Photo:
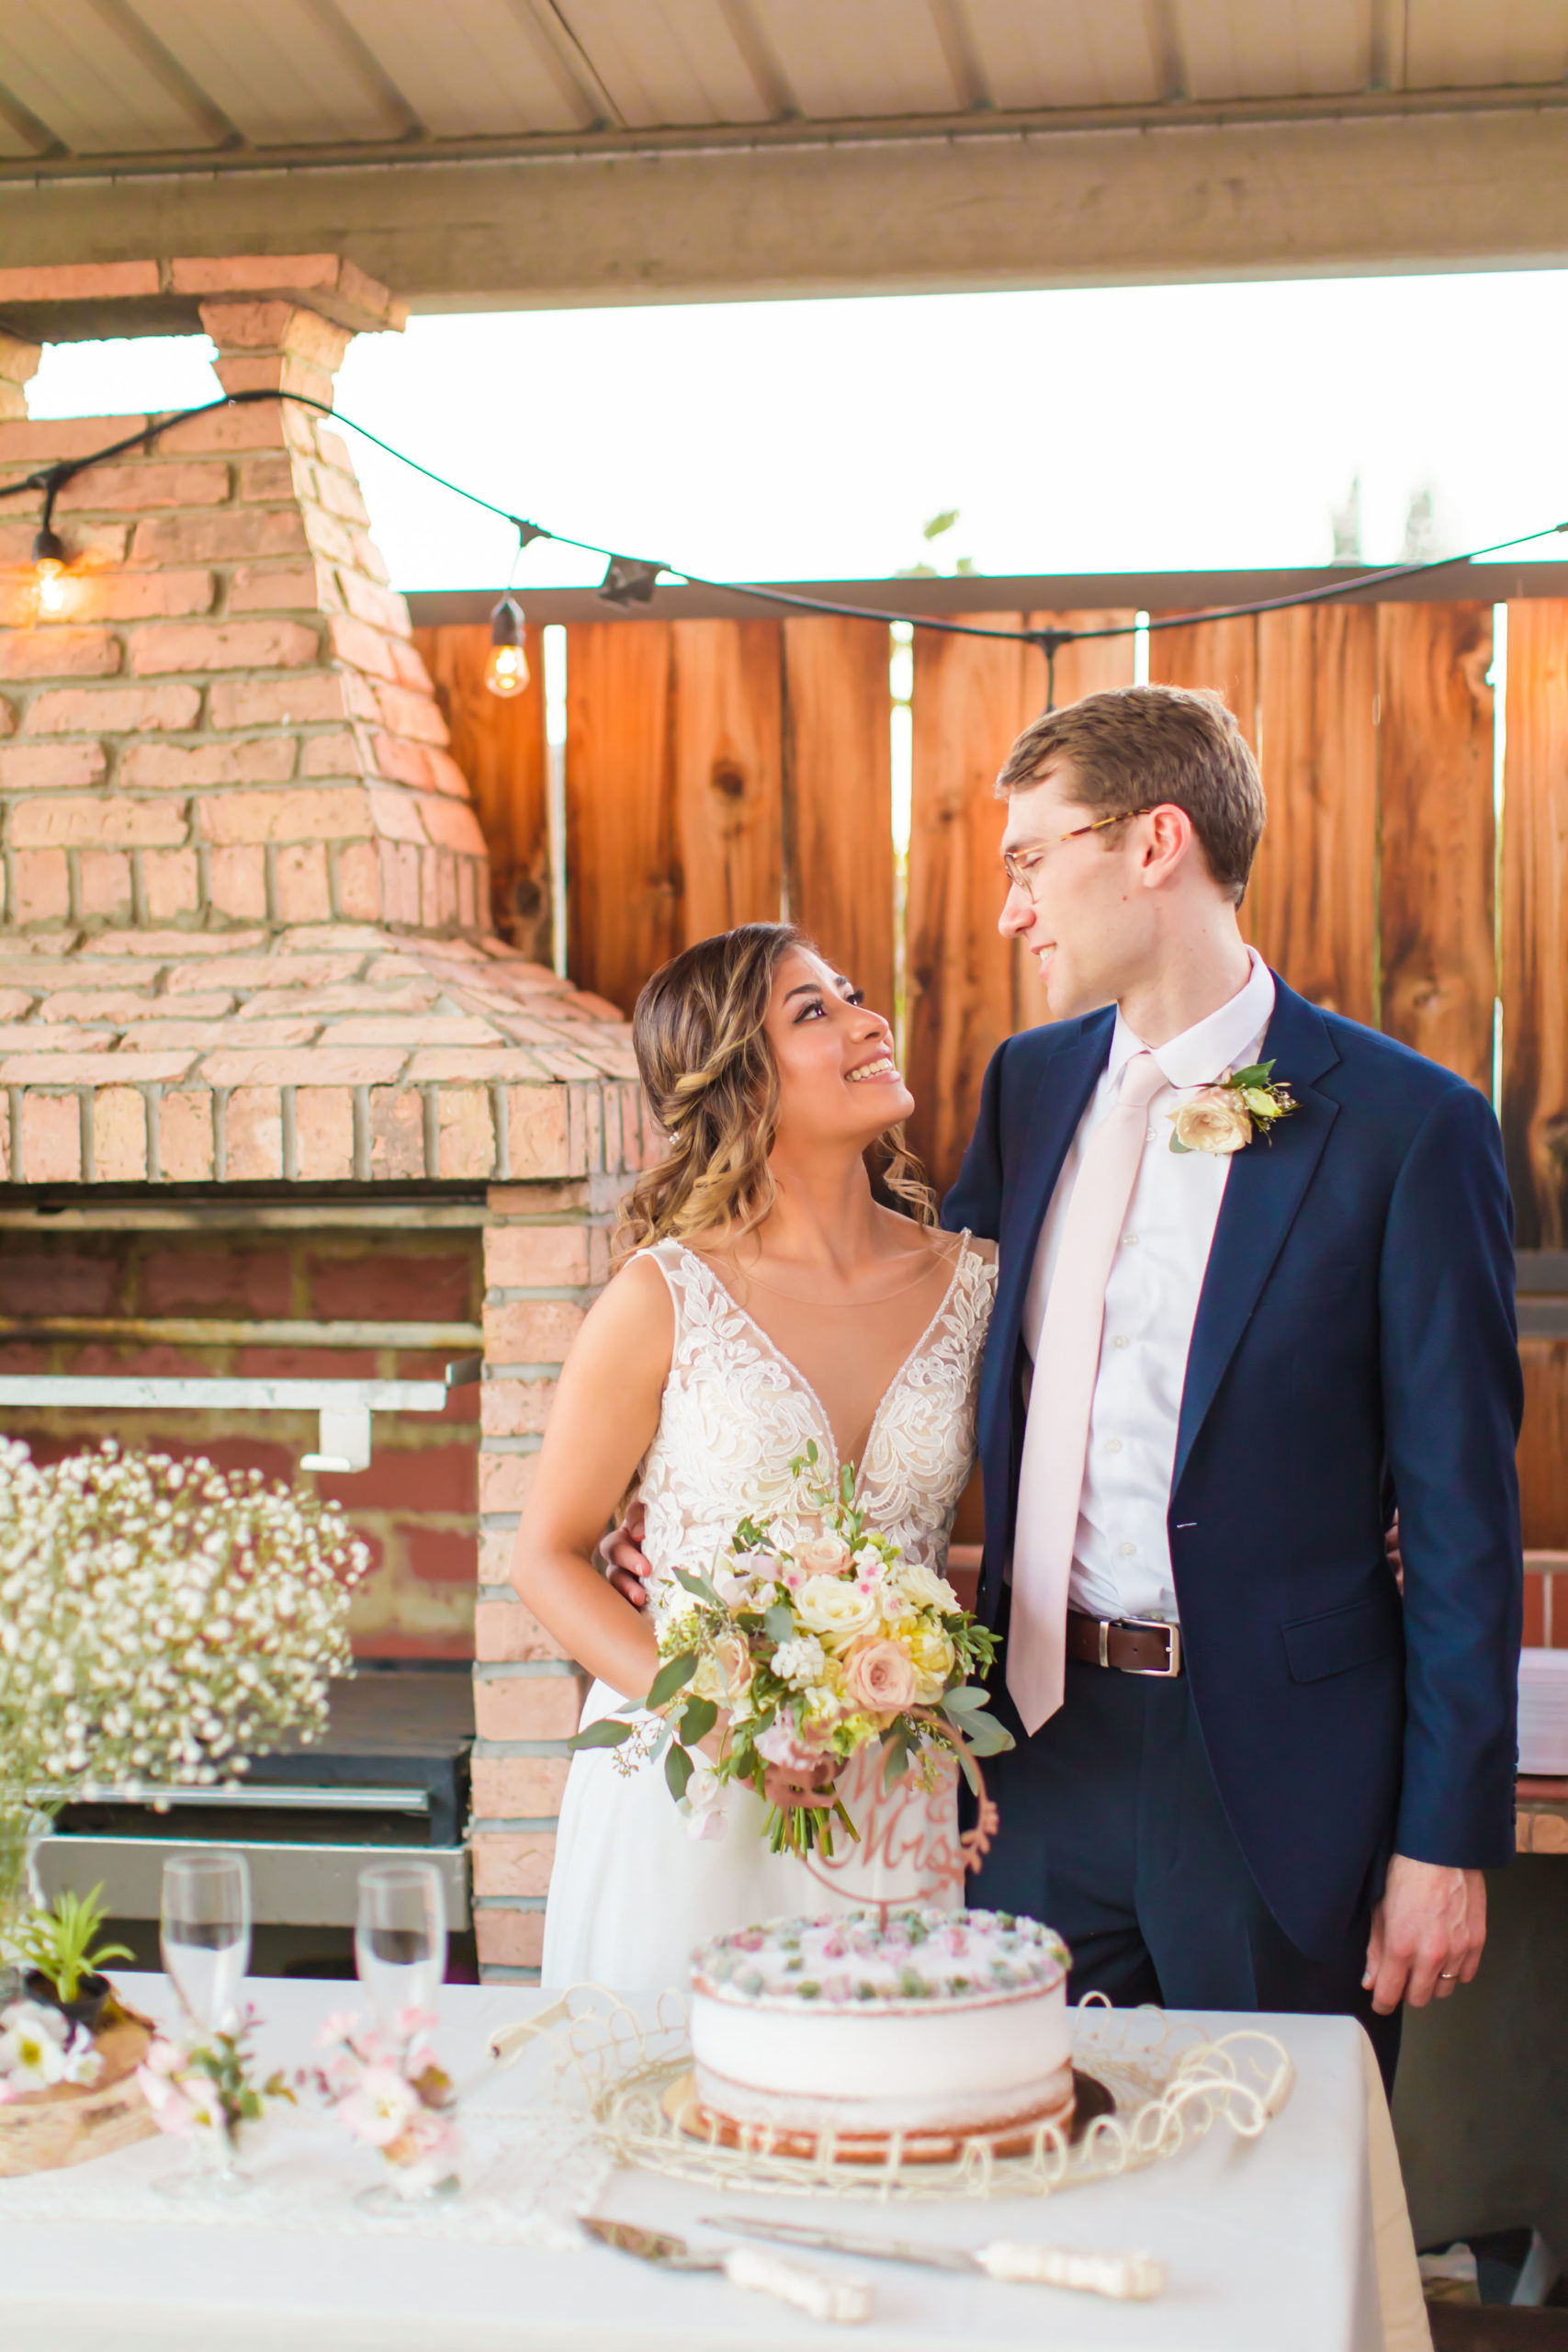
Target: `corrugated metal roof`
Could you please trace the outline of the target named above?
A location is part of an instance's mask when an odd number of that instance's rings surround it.
[[[792,120],[804,127],[1072,109],[1320,98],[1387,92],[1561,90],[1568,74],[1568,0],[1513,0],[1483,9],[1470,0],[0,0],[0,158],[134,159],[312,153],[337,158],[389,144],[545,139],[588,130],[701,130]]]

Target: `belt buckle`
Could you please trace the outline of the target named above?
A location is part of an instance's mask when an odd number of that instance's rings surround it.
[[[1181,1667],[1179,1626],[1163,1619],[1146,1618],[1118,1621],[1123,1625],[1134,1630],[1158,1630],[1166,1634],[1168,1641],[1168,1662],[1165,1666],[1141,1668],[1128,1668],[1122,1670],[1135,1675],[1158,1679],[1174,1679],[1179,1676]],[[1102,1625],[1100,1638],[1102,1660],[1108,1649],[1108,1632]]]

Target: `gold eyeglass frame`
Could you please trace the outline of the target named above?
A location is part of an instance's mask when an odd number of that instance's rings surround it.
[[[1019,889],[1033,902],[1032,874],[1050,849],[1072,840],[1150,813],[1160,804],[1152,804],[1147,807],[1120,812],[1069,831],[1042,844],[1037,850],[1028,853],[1033,862],[1027,871],[1021,868],[1020,852],[1007,850],[1001,854],[1001,865],[1010,888]]]

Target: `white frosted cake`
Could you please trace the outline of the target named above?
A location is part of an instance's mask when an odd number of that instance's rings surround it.
[[[884,1927],[874,1907],[827,1918],[782,1920],[715,1938],[693,1956],[691,2028],[697,2101],[707,2114],[746,2131],[815,2137],[829,2129],[841,2138],[993,2133],[1070,2118],[1074,2096],[1065,1992],[1069,1957],[1058,1936],[1035,1921],[1005,1914],[923,1907],[891,1911]]]

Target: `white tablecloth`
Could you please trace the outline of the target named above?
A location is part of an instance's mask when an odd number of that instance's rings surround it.
[[[1291,2050],[1298,2082],[1286,2109],[1255,2143],[1239,2142],[1223,2123],[1177,2160],[1047,2199],[902,2204],[759,2198],[756,2210],[829,2226],[963,2245],[1010,2235],[1080,2247],[1151,2250],[1166,2262],[1169,2284],[1157,2302],[1136,2306],[964,2276],[813,2255],[799,2257],[874,2280],[877,2314],[867,2327],[834,2332],[716,2277],[664,2275],[598,2246],[554,2252],[536,2244],[452,2243],[323,2228],[372,2174],[365,2155],[329,2148],[320,2199],[299,2224],[256,2223],[241,2205],[209,2222],[174,2205],[144,2211],[144,2184],[181,2161],[178,2145],[160,2139],[50,2179],[49,2200],[76,2183],[81,2210],[40,2220],[41,2179],[0,2182],[0,2345],[14,2352],[479,2352],[776,2351],[835,2338],[871,2352],[998,2352],[1046,2343],[1063,2352],[1416,2352],[1427,2342],[1385,2105],[1359,2028],[1341,2018],[1195,2018],[1212,2035],[1259,2022]],[[736,2195],[622,2169],[591,2186],[595,2211],[702,2238],[698,2218]],[[267,1980],[250,1988],[266,2020],[264,2052],[307,2064],[320,2019],[354,1999],[352,1986]],[[497,2024],[525,2015],[545,1997],[523,1988],[446,1989],[440,2053],[458,2075],[482,2066],[485,2040]],[[468,2109],[476,2145],[538,2116],[542,2068],[531,2059],[475,2092]],[[154,2015],[167,2008],[162,1979],[125,1977],[127,1995]],[[277,2133],[266,2160],[280,2165],[293,2143]],[[558,2221],[545,2228],[544,2246],[566,2237]],[[321,2148],[320,2127],[298,2143]]]

